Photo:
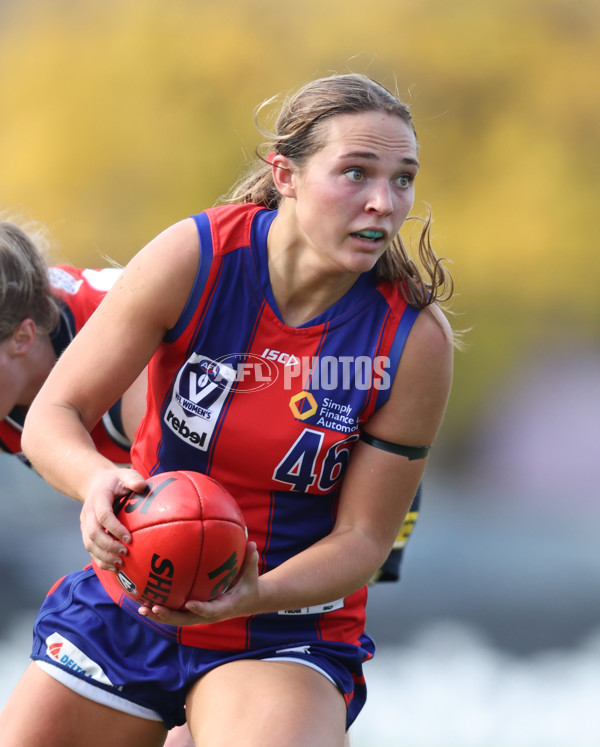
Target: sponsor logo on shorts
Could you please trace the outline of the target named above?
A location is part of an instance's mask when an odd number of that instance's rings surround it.
[[[311,649],[310,644],[304,644],[302,645],[296,646],[279,649],[276,650],[276,654],[295,653],[305,654],[307,655],[311,653]]]
[[[83,652],[70,641],[57,632],[55,632],[46,638],[46,652],[48,657],[75,672],[101,683],[112,686],[113,684],[106,675],[100,666]]]
[[[341,598],[330,603],[300,608],[277,611],[279,615],[298,615],[321,614],[333,611],[344,607],[344,598]]]

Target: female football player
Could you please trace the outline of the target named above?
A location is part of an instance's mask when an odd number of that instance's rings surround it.
[[[314,80],[285,101],[261,159],[222,204],[169,227],[131,260],[94,315],[61,357],[29,410],[23,435],[24,452],[49,483],[82,503],[82,540],[100,568],[79,570],[55,583],[36,618],[32,662],[3,710],[0,725],[5,745],[162,745],[166,729],[186,720],[197,745],[343,745],[345,732],[364,705],[366,693],[362,664],[374,655],[375,645],[365,629],[367,583],[388,555],[419,484],[446,407],[451,382],[453,333],[438,304],[451,294],[451,280],[429,244],[429,222],[424,223],[416,265],[398,235],[412,208],[419,153],[410,112],[391,92],[365,76],[349,74]],[[247,521],[249,537],[244,567],[235,586],[209,603],[190,599],[183,611],[134,604],[122,593],[114,572],[126,565],[129,535],[112,510],[114,498],[143,488],[151,475],[174,469],[192,469],[212,475],[236,497]],[[103,412],[130,386],[148,363],[148,405],[132,447],[132,469],[118,467],[98,452],[88,434]]]
[[[85,269],[64,265],[47,266],[48,248],[44,233],[39,226],[22,226],[10,220],[0,220],[0,450],[16,454],[25,461],[21,449],[21,435],[27,410],[58,358],[94,311],[120,272],[118,268]],[[129,450],[135,429],[145,408],[146,381],[143,373],[131,388],[108,409],[91,433],[98,450],[115,463],[129,464]]]
[[[48,244],[41,226],[22,226],[11,220],[0,220],[0,450],[13,454],[30,466],[21,449],[21,433],[28,408],[59,356],[90,316],[118,276],[119,269],[107,268],[98,270],[77,268],[67,265],[47,266]],[[145,409],[146,377],[145,371],[104,415],[92,432],[94,443],[101,453],[116,463],[129,464],[131,443],[137,426]],[[183,747],[192,744],[187,727],[169,731],[168,747]]]

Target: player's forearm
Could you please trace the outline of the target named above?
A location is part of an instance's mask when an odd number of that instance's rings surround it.
[[[48,405],[34,402],[27,416],[22,436],[22,447],[25,454],[42,477],[57,490],[83,503],[87,490],[90,477],[102,469],[114,469],[114,465],[98,453],[90,435],[75,412],[68,408],[55,405]]]
[[[355,531],[332,534],[260,577],[261,603],[265,608],[259,611],[273,611],[326,604],[344,598],[366,584],[388,554],[390,548],[384,548],[373,540]]]

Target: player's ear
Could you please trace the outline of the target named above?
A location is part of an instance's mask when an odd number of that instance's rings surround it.
[[[14,357],[21,357],[28,354],[35,340],[37,333],[37,328],[35,323],[31,318],[26,318],[20,323],[11,336],[9,348],[11,353]]]
[[[296,195],[294,180],[295,167],[292,161],[288,158],[279,154],[272,154],[269,158],[272,168],[273,181],[279,193],[284,197],[295,197]]]

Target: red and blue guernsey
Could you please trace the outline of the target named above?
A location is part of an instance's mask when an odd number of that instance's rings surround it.
[[[116,268],[90,269],[82,269],[64,265],[50,267],[48,272],[52,294],[60,300],[60,318],[57,326],[50,335],[52,344],[58,358],[87,321],[116,279],[121,270]],[[122,430],[120,419],[120,403],[108,412],[92,432],[92,437],[99,451],[110,460],[123,464],[128,464],[130,460],[129,449],[130,445]],[[19,456],[25,463],[30,464],[21,452],[21,437],[25,415],[22,408],[15,407],[4,420],[0,422],[0,449]]]
[[[150,363],[148,408],[132,450],[132,465],[146,476],[170,470],[189,469],[207,473],[234,494],[244,514],[250,538],[258,544],[261,573],[267,572],[330,533],[334,525],[341,480],[360,430],[375,410],[386,402],[403,347],[419,311],[407,305],[396,285],[376,282],[373,272],[362,275],[348,293],[321,315],[295,329],[281,319],[270,287],[267,258],[267,235],[276,212],[250,204],[215,207],[194,217],[200,237],[201,259],[197,277],[187,304],[175,327],[169,331]],[[313,608],[283,610],[209,625],[175,627],[159,626],[162,632],[188,645],[217,650],[242,650],[326,640],[355,644],[365,629],[366,587],[347,597]],[[114,600],[135,614],[136,605],[108,581],[105,586]]]

